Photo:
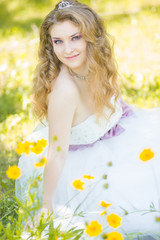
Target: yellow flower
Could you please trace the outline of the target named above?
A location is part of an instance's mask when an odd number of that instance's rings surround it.
[[[78,190],[84,190],[84,186],[83,188],[84,183],[85,182],[83,182],[79,179],[77,179],[73,181],[72,184],[73,187]]]
[[[47,164],[47,160],[44,156],[40,161],[34,164],[35,167],[42,167]]]
[[[83,178],[90,179],[88,180],[93,179],[96,177],[88,175],[83,175]]]
[[[10,166],[6,172],[7,177],[11,179],[18,179],[22,174],[21,169],[16,165],[12,165],[14,166]]]
[[[35,153],[36,154],[40,154],[43,150],[43,148],[47,146],[47,140],[43,139],[39,140],[36,140],[38,141],[32,144],[33,145],[31,149],[30,147],[31,152]]]
[[[99,214],[101,215],[99,216],[102,216],[107,213],[107,210],[105,210]]]
[[[124,240],[123,236],[121,234],[117,232],[111,232],[107,234],[107,236],[106,240]]]
[[[102,225],[98,223],[100,222],[96,221],[91,221],[89,225],[86,226],[86,233],[91,237],[95,237],[99,235],[102,231]]]
[[[23,153],[29,154],[30,146],[32,144],[27,141],[23,142],[25,143],[20,142],[19,141],[18,146],[16,150],[17,154],[20,155]]]
[[[36,142],[30,150],[32,150],[30,151],[36,154],[40,154],[43,150],[43,146],[42,148],[41,144],[38,144]]]
[[[121,224],[121,222],[122,218],[117,215],[113,213],[109,215],[108,215],[106,219],[108,222],[109,226],[114,227],[112,228],[116,228],[120,226]]]
[[[43,148],[47,146],[47,140],[43,139],[39,140],[37,142],[38,146],[39,145]]]
[[[153,158],[154,156],[154,152],[151,151],[151,149],[145,149],[141,152],[140,156],[139,156],[142,161],[147,161]]]
[[[113,204],[109,203],[106,203],[105,201],[101,201],[101,203],[99,205],[105,208],[107,208]]]
[[[107,213],[107,208],[113,204],[109,203],[106,203],[105,201],[101,201],[99,205],[105,208],[105,210],[101,213],[99,214],[102,216]]]

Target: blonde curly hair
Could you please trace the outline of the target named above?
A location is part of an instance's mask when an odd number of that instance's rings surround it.
[[[40,28],[39,62],[39,63],[36,69],[36,74],[33,83],[33,105],[35,113],[40,120],[47,116],[47,96],[51,91],[51,85],[56,79],[60,71],[61,63],[55,54],[53,49],[53,45],[50,34],[50,29],[54,24],[68,20],[80,28],[80,32],[87,43],[87,55],[89,66],[90,77],[88,82],[89,86],[89,93],[93,100],[95,113],[99,115],[103,115],[103,107],[106,106],[111,109],[112,114],[115,110],[110,101],[112,96],[114,95],[116,101],[120,94],[119,86],[117,82],[118,73],[116,64],[113,55],[113,45],[111,44],[110,35],[106,31],[103,21],[97,13],[93,11],[90,7],[75,0],[68,0],[72,6],[67,8],[58,9],[58,3],[53,11],[49,13],[44,20]]]

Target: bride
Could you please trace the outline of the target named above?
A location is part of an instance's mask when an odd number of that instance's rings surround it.
[[[137,233],[137,238],[140,233],[144,236],[156,237],[160,232],[160,225],[158,219],[160,211],[160,108],[147,110],[138,109],[127,105],[122,100],[117,79],[118,75],[110,43],[109,35],[105,30],[102,19],[88,6],[77,1],[69,0],[58,3],[53,11],[48,14],[41,25],[40,32],[39,62],[34,80],[34,107],[35,113],[42,122],[38,126],[26,140],[32,147],[29,154],[23,154],[19,160],[19,165],[23,174],[16,182],[16,196],[22,201],[26,200],[29,179],[42,174],[43,180],[39,185],[35,196],[40,198],[43,210],[48,209],[57,212],[58,217],[69,213],[83,212],[83,218],[78,213],[75,220],[69,222],[75,226],[82,222],[87,224],[84,240],[94,235],[98,239],[102,239],[102,231],[106,233],[108,237],[115,231],[122,239],[130,233]],[[36,153],[35,146],[39,142],[44,143],[42,151]],[[99,227],[99,233],[92,232],[93,228]],[[40,167],[42,162],[46,163],[45,167]]]

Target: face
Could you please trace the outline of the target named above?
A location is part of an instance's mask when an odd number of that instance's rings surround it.
[[[80,32],[79,28],[70,21],[66,21],[64,22],[60,22],[51,27],[50,34],[52,39],[54,52],[59,60],[65,65],[69,67],[74,71],[80,74],[84,72],[86,67],[87,55],[87,43],[83,38],[83,37]]]

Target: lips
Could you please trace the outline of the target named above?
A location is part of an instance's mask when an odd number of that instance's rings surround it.
[[[78,55],[79,57],[79,54],[75,54],[77,55],[74,55],[70,57],[64,57],[69,60],[75,59]]]

